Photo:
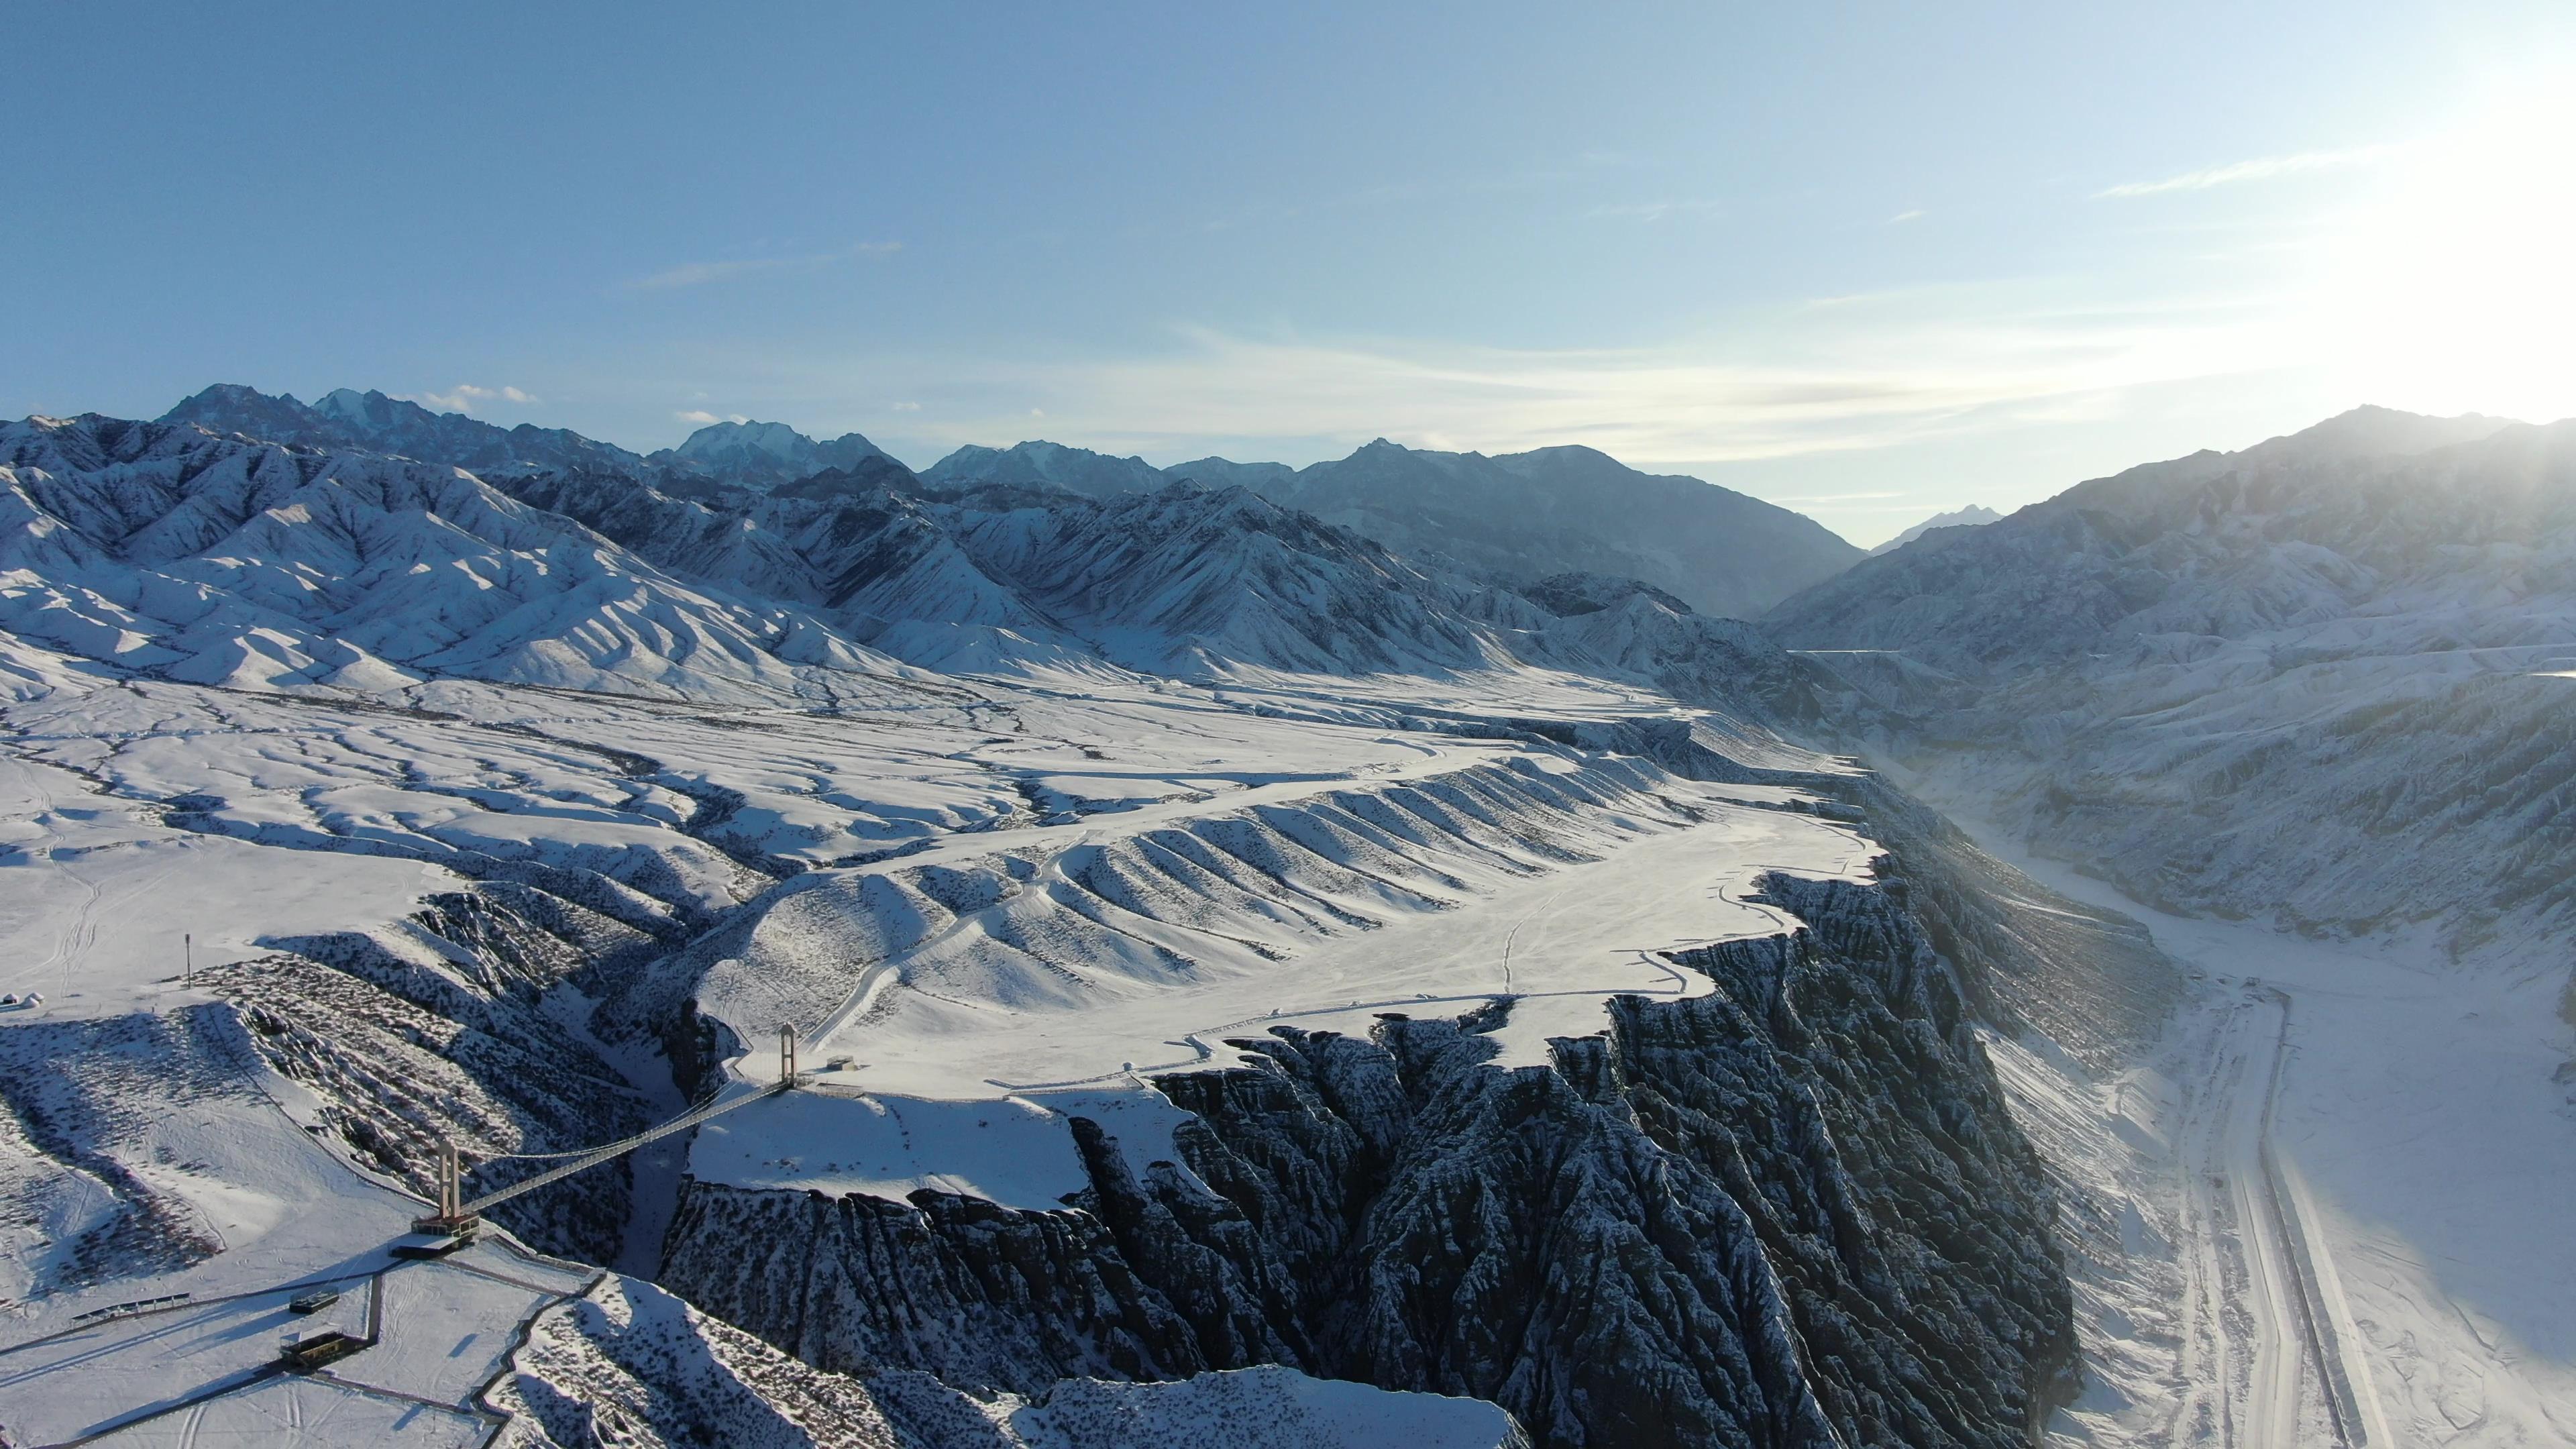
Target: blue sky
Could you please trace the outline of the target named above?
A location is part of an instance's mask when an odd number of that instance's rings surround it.
[[[2362,402],[2545,418],[2575,413],[2576,256],[2576,26],[2563,3],[1782,6],[1063,6],[24,6],[11,14],[12,120],[0,135],[18,199],[0,234],[10,325],[0,356],[0,410],[150,415],[211,380],[312,394],[346,384],[655,448],[713,417],[779,418],[817,435],[856,429],[919,465],[964,442],[1044,437],[1172,462],[1211,453],[1308,463],[1374,438],[1492,452],[1573,441],[1789,503],[1862,543],[1967,501],[2009,508],[2134,461],[2256,441]]]

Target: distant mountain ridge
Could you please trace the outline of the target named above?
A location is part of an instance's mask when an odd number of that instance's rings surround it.
[[[768,487],[890,456],[858,432],[820,443],[781,423],[719,422],[697,430],[679,446],[644,455],[573,432],[524,424],[506,428],[459,413],[435,413],[417,403],[375,391],[336,390],[308,404],[291,394],[269,395],[239,384],[216,384],[184,400],[157,419],[263,441],[327,448],[353,448],[488,473],[527,468],[682,473],[747,487]]]
[[[942,495],[1002,486],[1100,499],[1154,492],[1183,479],[1214,489],[1237,487],[1375,539],[1400,553],[1512,590],[1567,572],[1636,579],[1709,616],[1754,618],[1786,596],[1846,569],[1865,554],[1804,515],[1696,479],[1639,472],[1594,449],[1570,445],[1499,456],[1411,449],[1380,439],[1344,458],[1297,468],[1211,457],[1160,469],[1144,461],[1035,439],[1004,448],[965,445],[920,472],[914,487]],[[313,405],[235,385],[216,385],[185,400],[160,419],[268,441],[389,453],[493,474],[529,468],[619,472],[662,479],[678,491],[715,498],[726,488],[771,489],[867,462],[901,465],[859,433],[820,443],[779,422],[724,422],[701,428],[677,447],[641,455],[561,429],[499,426],[372,392],[335,391]]]
[[[2141,637],[2179,632],[2230,637],[2334,616],[2399,581],[2439,586],[2446,564],[2439,548],[2529,542],[2530,519],[2485,511],[2479,501],[2429,481],[2444,455],[2457,467],[2485,454],[2449,451],[2494,442],[2493,456],[2557,432],[2480,416],[2439,420],[2367,407],[2236,453],[2202,452],[2083,483],[1994,524],[1934,532],[1783,602],[1764,623],[1792,646],[1902,648],[1945,668],[1967,668],[2123,646]]]
[[[1171,479],[1139,457],[1121,458],[1045,441],[1028,441],[1003,449],[974,445],[962,446],[921,472],[922,480],[946,489],[988,483],[1052,486],[1097,499],[1125,493],[1157,491]],[[1226,480],[1206,479],[1209,486],[1222,486]]]
[[[1812,710],[1796,664],[1746,624],[1697,614],[1673,595],[1633,580],[1567,573],[1518,593],[1422,561],[1245,488],[1186,483],[1093,499],[1035,482],[933,487],[884,454],[763,490],[671,470],[613,468],[577,447],[569,468],[513,460],[486,472],[350,447],[339,415],[285,399],[262,399],[280,426],[311,432],[316,442],[278,443],[189,423],[39,418],[0,427],[0,566],[22,580],[0,599],[0,628],[53,649],[150,675],[241,688],[400,688],[445,674],[650,697],[808,701],[935,685],[936,674],[1138,673],[1206,682],[1276,672],[1350,676],[1547,668],[1654,685],[1714,706],[1788,718]],[[525,454],[507,429],[460,440]],[[250,400],[233,398],[225,422],[257,422]],[[763,444],[719,433],[721,448]]]
[[[1943,528],[1981,526],[2001,519],[2004,515],[1980,505],[1971,505],[1939,513],[1912,526],[1868,551],[1868,556],[1876,557],[1901,547],[1932,531]]]
[[[168,410],[158,422],[196,424],[218,434],[238,434],[255,440],[329,448],[356,448],[480,471],[519,465],[640,469],[646,460],[631,451],[562,429],[545,429],[526,424],[507,429],[456,413],[434,413],[418,404],[374,391],[336,390],[308,405],[290,394],[271,396],[239,384],[219,384],[207,387]]]
[[[1022,443],[1010,449],[960,448],[923,473],[925,480],[951,487],[970,482],[1045,484],[1096,497],[1149,490],[1177,478],[1212,486],[1235,485],[1376,539],[1403,554],[1445,561],[1474,576],[1514,587],[1566,572],[1635,578],[1708,615],[1748,618],[1861,559],[1864,553],[1805,516],[1696,479],[1639,472],[1594,449],[1570,445],[1502,456],[1410,449],[1379,438],[1345,458],[1294,469],[1278,463],[1240,463],[1213,457],[1156,470],[1139,458],[1117,458],[1051,443]]]
[[[757,487],[789,483],[827,471],[852,469],[868,459],[894,460],[860,433],[851,432],[829,441],[817,441],[779,422],[721,422],[698,429],[675,448],[654,452],[645,460],[668,468],[705,473]]]

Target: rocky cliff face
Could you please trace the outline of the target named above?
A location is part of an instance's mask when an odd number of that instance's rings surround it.
[[[667,1243],[666,1282],[689,1300],[824,1369],[928,1371],[952,1383],[1032,1393],[1067,1375],[1156,1380],[1255,1363],[1497,1401],[1547,1445],[1823,1444],[2000,1445],[2024,1442],[2069,1363],[2069,1309],[2038,1165],[2005,1116],[1954,977],[1888,890],[1772,878],[1770,892],[1812,924],[1794,935],[1707,948],[1686,958],[1719,985],[1714,995],[1675,1003],[1623,1000],[1606,1035],[1555,1041],[1553,1065],[1502,1071],[1485,1065],[1507,1006],[1452,1022],[1384,1017],[1366,1037],[1282,1030],[1253,1044],[1255,1065],[1156,1079],[1196,1119],[1140,1178],[1095,1124],[1078,1129],[1091,1183],[1059,1212],[1017,1211],[924,1190],[908,1201],[689,1185]]]

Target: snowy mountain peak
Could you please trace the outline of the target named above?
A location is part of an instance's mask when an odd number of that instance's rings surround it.
[[[1118,457],[1044,440],[1029,440],[1004,450],[974,444],[960,447],[921,474],[925,481],[948,489],[980,484],[1043,485],[1102,499],[1124,493],[1157,491],[1164,485],[1164,475],[1139,457]]]
[[[1980,526],[1999,521],[2004,515],[1980,505],[1971,504],[1964,507],[1939,513],[1912,526],[1869,551],[1869,556],[1874,557],[1893,551],[1934,530],[1946,528]]]
[[[406,429],[416,433],[440,428],[442,416],[412,401],[392,397],[380,391],[340,388],[323,395],[310,406],[315,413],[358,430],[361,437],[372,439],[397,429]],[[463,414],[443,415],[469,421]]]
[[[366,396],[352,389],[340,388],[325,394],[310,405],[316,413],[349,421],[363,421],[366,415]]]
[[[329,420],[291,394],[269,395],[242,384],[213,384],[182,401],[162,416],[163,422],[195,424],[217,434],[239,434],[253,438],[286,443],[337,443],[340,431]]]
[[[2486,438],[2516,424],[2512,419],[2473,414],[2445,417],[2414,414],[2377,405],[2363,405],[2296,432],[2244,451],[2248,454],[2263,452],[2294,452],[2313,457],[2360,457],[2410,455]]]
[[[720,422],[697,430],[677,447],[652,454],[649,461],[670,468],[756,488],[772,488],[835,470],[847,471],[873,459],[892,464],[894,460],[863,435],[853,432],[827,442],[818,442],[782,422]]]
[[[776,422],[734,422],[726,421],[698,429],[673,451],[680,457],[700,461],[716,461],[735,451],[749,449],[783,461],[793,461],[815,449],[815,442],[785,424]]]

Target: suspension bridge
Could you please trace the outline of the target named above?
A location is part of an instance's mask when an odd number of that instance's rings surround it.
[[[462,1194],[462,1156],[452,1141],[439,1142],[437,1160],[438,1203],[434,1214],[414,1220],[415,1231],[454,1238],[468,1237],[479,1224],[480,1215],[505,1202],[751,1104],[793,1089],[799,1084],[796,1029],[789,1025],[780,1032],[780,1075],[775,1085],[727,1095],[721,1087],[713,1096],[670,1119],[631,1136],[577,1152],[553,1154],[503,1154],[486,1160],[494,1162],[565,1158],[561,1165],[468,1200]]]

